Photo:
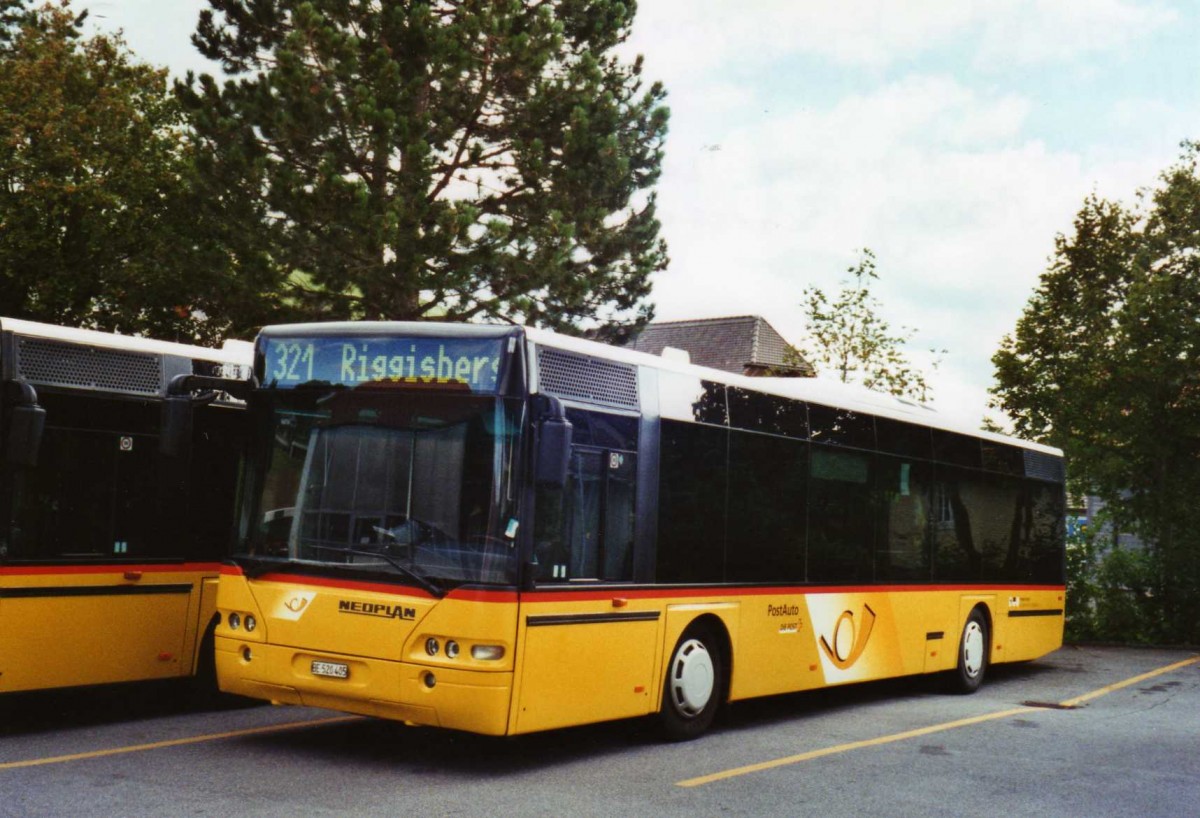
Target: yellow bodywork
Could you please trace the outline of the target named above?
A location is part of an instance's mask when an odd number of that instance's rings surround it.
[[[87,570],[58,568],[20,571],[12,568],[0,570],[0,693],[187,676],[196,671],[200,641],[216,607],[218,566],[214,564],[185,564],[168,566],[105,566]]]
[[[411,589],[278,574],[250,579],[232,570],[220,578],[217,673],[222,690],[281,703],[302,704],[494,735],[516,734],[648,714],[660,708],[666,667],[679,638],[701,619],[728,642],[728,698],[734,700],[891,677],[951,670],[957,666],[960,635],[973,609],[982,609],[989,625],[991,663],[1036,659],[1062,645],[1064,593],[1061,588],[778,588],[541,590],[532,592],[454,592],[440,601]],[[346,679],[314,674],[314,662],[344,666]],[[502,649],[501,658],[473,659],[472,648]],[[459,645],[456,657],[446,655],[449,640]],[[254,619],[254,631],[246,631],[246,616]],[[229,625],[234,612],[240,626]]]

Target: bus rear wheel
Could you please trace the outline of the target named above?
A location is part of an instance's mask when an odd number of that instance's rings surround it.
[[[671,741],[681,741],[693,739],[704,733],[711,725],[722,700],[725,681],[724,662],[719,643],[709,628],[694,625],[681,636],[672,653],[665,678],[660,717],[665,735]]]
[[[968,617],[964,626],[959,645],[957,667],[953,677],[955,689],[964,694],[974,693],[982,684],[988,664],[989,634],[987,619],[977,607]]]

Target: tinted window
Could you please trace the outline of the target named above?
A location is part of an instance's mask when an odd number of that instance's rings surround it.
[[[801,401],[751,391],[735,387],[729,387],[728,394],[730,425],[735,428],[803,439],[808,436],[807,406]]]
[[[872,574],[871,555],[874,533],[873,517],[871,510],[873,488],[871,470],[873,456],[862,452],[847,451],[812,445],[810,466],[807,574],[809,581],[845,582],[868,580]]]
[[[823,443],[866,449],[875,449],[875,430],[873,417],[843,409],[838,409],[810,404],[809,411],[810,434],[813,441]]]
[[[1061,485],[1051,485],[1026,479],[1024,484],[1029,510],[1027,527],[1023,533],[1022,563],[1025,575],[1030,581],[1059,584],[1064,583],[1064,565],[1063,544],[1065,536],[1065,494]]]
[[[934,429],[932,433],[934,457],[938,462],[953,465],[977,468],[981,467],[981,459],[980,440],[976,438],[951,432]]]
[[[186,461],[163,458],[157,452],[159,407],[156,402],[57,395],[47,391],[38,396],[48,414],[37,468],[13,471],[13,523],[3,547],[11,559],[128,560],[189,556],[194,550],[196,524],[188,517]],[[202,511],[217,516],[218,527],[226,531],[232,508],[221,507]],[[233,474],[206,475],[206,479],[233,479]]]
[[[934,489],[935,533],[935,577],[942,580],[995,581],[1010,578],[1017,572],[1017,557],[1020,546],[1018,535],[1024,513],[1020,481],[993,474],[939,465],[936,470]]]
[[[636,419],[596,411],[567,410],[575,431],[567,482],[563,489],[540,487],[537,499],[537,521],[535,525],[535,553],[538,565],[538,578],[547,581],[581,579],[620,581],[632,579],[636,483],[636,453],[630,450],[636,443]]]
[[[730,491],[727,556],[727,578],[731,581],[802,581],[804,577],[804,559],[806,504],[807,443],[747,433],[733,432],[731,436]]]
[[[932,442],[930,428],[885,418],[876,418],[877,447],[881,452],[926,460],[932,458]]]
[[[877,525],[875,560],[875,578],[882,580],[927,580],[931,577],[930,548],[933,523],[931,501],[931,465],[925,462],[882,456],[876,459]]]
[[[663,582],[708,582],[723,580],[726,489],[727,430],[720,428],[663,420],[661,427],[661,442],[657,578]]]
[[[620,415],[609,413],[568,408],[566,412],[567,419],[573,424],[572,439],[576,445],[590,446],[596,448],[634,451],[637,447],[638,422],[636,417]]]
[[[1005,474],[1020,476],[1024,474],[1024,461],[1023,450],[1017,447],[995,441],[981,440],[982,465],[984,469]]]
[[[187,493],[191,534],[190,555],[199,558],[212,559],[223,558],[228,553],[233,533],[233,514],[235,509],[239,467],[245,444],[248,416],[243,410],[223,407],[210,406],[198,408],[194,416],[194,434],[190,467],[190,489]]]

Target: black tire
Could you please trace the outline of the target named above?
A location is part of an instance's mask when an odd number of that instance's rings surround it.
[[[680,638],[672,652],[664,680],[660,716],[663,731],[667,739],[673,741],[685,741],[699,737],[710,727],[724,698],[726,685],[725,662],[720,643],[709,627],[691,626]]]
[[[986,674],[990,644],[990,636],[987,618],[980,609],[975,608],[966,620],[959,643],[957,667],[952,676],[953,689],[964,694],[974,693],[981,685]]]

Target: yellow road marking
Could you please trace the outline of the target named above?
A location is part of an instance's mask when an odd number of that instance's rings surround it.
[[[1065,707],[1072,707],[1115,691],[1163,674],[1200,662],[1200,654],[1185,660],[1180,661],[1091,692],[1060,703]]]
[[[828,747],[773,760],[751,764],[677,782],[679,787],[695,787],[731,778],[864,748],[873,747],[985,722],[1039,710],[1032,707],[1020,707],[1012,709],[930,726],[885,736]],[[1062,707],[1072,707],[1148,679],[1200,662],[1200,654],[1071,699],[1061,702]]]
[[[677,782],[677,786],[686,787],[694,787],[730,778],[859,749],[887,744],[992,720],[1000,719],[1023,713],[1033,712],[1036,708],[1021,707],[926,727],[891,735],[824,748],[769,761],[749,765]]]
[[[205,742],[251,735],[257,735],[308,727],[327,725],[359,720],[362,716],[340,716],[327,718],[287,723],[162,741],[44,758],[0,763],[0,770],[14,769],[75,761]]]

